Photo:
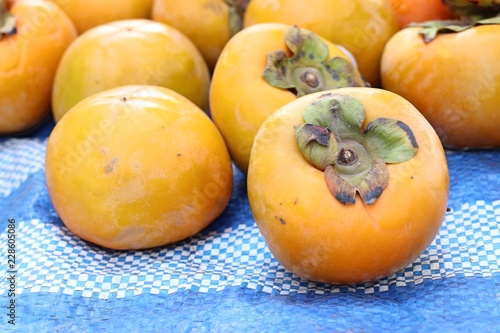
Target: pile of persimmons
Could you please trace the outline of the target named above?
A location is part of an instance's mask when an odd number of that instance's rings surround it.
[[[275,258],[294,273],[307,279],[332,283],[354,283],[374,280],[394,273],[420,255],[437,235],[447,210],[449,178],[445,149],[491,149],[500,146],[500,1],[492,0],[107,0],[0,0],[0,134],[7,136],[28,136],[48,118],[56,122],[47,143],[45,172],[48,191],[55,210],[69,231],[85,240],[110,249],[132,250],[168,246],[197,234],[221,215],[230,201],[236,168],[246,176],[249,205],[256,223]]]

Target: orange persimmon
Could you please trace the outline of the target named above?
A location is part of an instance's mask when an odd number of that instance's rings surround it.
[[[381,61],[381,71],[383,88],[395,92],[410,101],[431,123],[447,148],[488,147],[500,146],[500,114],[499,110],[500,102],[500,49],[500,19],[497,24],[486,24],[467,27],[458,22],[454,26],[465,30],[458,32],[452,32],[446,27],[447,23],[443,23],[444,32],[439,27],[439,22],[429,23],[428,27],[407,27],[398,32],[387,44]]]
[[[346,86],[364,86],[365,84],[352,58],[341,48],[308,30],[279,23],[263,23],[247,27],[231,38],[222,51],[212,77],[210,89],[210,110],[212,117],[225,139],[232,157],[238,167],[246,173],[254,137],[263,121],[278,108],[304,94],[312,92]]]
[[[386,0],[311,0],[307,1],[299,0],[251,0],[247,8],[244,17],[244,26],[247,27],[254,24],[268,22],[278,22],[298,26],[314,32],[333,43],[346,47],[356,58],[361,73],[372,86],[380,86],[380,59],[385,44],[393,34],[399,30],[397,19]]]
[[[203,55],[210,69],[213,70],[220,54],[227,41],[237,32],[241,30],[242,18],[248,0],[239,1],[217,0],[154,0],[151,16],[153,20],[165,23],[177,29],[183,33],[193,41]]]
[[[445,153],[437,135],[425,118],[405,99],[391,92],[380,89],[359,87],[337,89],[303,96],[280,108],[263,123],[256,137],[251,153],[247,182],[249,203],[257,224],[274,256],[286,268],[306,279],[330,283],[357,283],[375,280],[392,274],[410,263],[424,251],[438,233],[446,212],[449,187],[449,176]]]
[[[151,16],[151,11],[153,0],[108,0],[104,1],[100,0],[48,0],[55,3],[72,19],[79,34],[99,25],[109,23],[115,21],[129,19],[149,19]]]
[[[182,95],[164,87],[140,85],[118,87],[95,94],[83,100],[71,109],[56,125],[49,138],[46,153],[45,174],[50,197],[56,211],[67,228],[80,238],[111,249],[140,249],[165,245],[192,236],[207,226],[225,209],[230,197],[232,186],[232,164],[222,137],[216,127],[204,112]]]
[[[5,11],[5,0],[0,0],[0,65],[0,134],[13,134],[30,130],[50,115],[51,91],[57,67],[65,51],[75,39],[77,35],[74,25],[68,16],[58,6],[43,0],[17,0],[10,11]]]
[[[453,16],[441,0],[389,0],[392,9],[397,17],[400,29],[411,23],[423,22],[430,20],[437,20],[452,19]]]
[[[156,21],[144,19],[131,19],[112,22],[95,27],[78,36],[74,43],[67,49],[58,66],[54,81],[52,99],[54,117],[57,122],[72,107],[84,98],[98,92],[124,85],[144,84],[161,86],[174,90],[189,99],[202,109],[207,110],[210,79],[209,69],[200,52],[189,38],[173,27]]]

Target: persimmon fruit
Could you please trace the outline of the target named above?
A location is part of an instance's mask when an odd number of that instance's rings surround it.
[[[165,23],[179,30],[192,40],[204,57],[204,58],[212,71],[224,46],[232,36],[242,28],[242,22],[245,9],[249,0],[192,0],[188,1],[182,0],[155,0],[153,4],[151,16],[153,20]]]
[[[57,122],[66,112],[84,98],[98,92],[124,85],[134,85],[138,84],[162,86],[175,91],[189,99],[205,111],[208,107],[208,97],[210,81],[210,74],[207,65],[198,49],[186,36],[174,28],[162,23],[144,19],[133,19],[113,22],[101,25],[89,30],[77,38],[64,53],[56,72],[52,95],[53,115]]]
[[[381,62],[382,88],[395,92],[409,101],[427,118],[439,135],[446,148],[455,149],[500,147],[500,132],[498,128],[500,121],[500,65],[498,61],[500,57],[500,44],[498,40],[500,33],[500,21],[497,17],[497,23],[472,26],[458,22],[450,22],[458,29],[464,29],[455,33],[447,28],[448,23],[432,22],[423,26],[408,27],[400,31],[387,43]]]
[[[251,153],[247,182],[250,207],[257,224],[275,258],[286,268],[297,275],[313,281],[344,284],[372,281],[393,274],[410,263],[424,251],[438,233],[446,212],[449,188],[449,176],[445,152],[435,131],[415,107],[401,96],[385,90],[365,87],[348,87],[305,95],[285,105],[266,119],[257,133]]]
[[[153,0],[108,0],[104,1],[100,0],[49,0],[58,5],[72,20],[79,34],[97,26],[108,23],[120,20],[133,19],[147,19],[151,18],[151,13]]]
[[[311,0],[307,1],[299,0],[251,0],[247,8],[244,17],[244,27],[260,23],[271,22],[277,22],[300,27],[312,31],[333,43],[342,45],[352,53],[358,63],[359,71],[372,86],[380,86],[380,60],[385,44],[399,29],[397,18],[386,0]]]
[[[64,53],[77,36],[75,28],[69,17],[57,6],[49,2],[41,0],[18,0],[7,12],[4,0],[0,0],[0,134],[12,135],[30,131],[43,120],[50,117],[51,93],[57,67]]]
[[[409,24],[433,20],[443,20],[452,19],[453,15],[441,0],[388,0],[398,20],[399,27],[403,28]]]
[[[210,89],[210,110],[212,117],[225,139],[232,157],[238,167],[246,173],[254,137],[263,121],[271,114],[285,104],[296,99],[300,95],[322,90],[344,86],[362,86],[366,85],[351,56],[341,48],[322,37],[307,30],[280,23],[262,23],[245,28],[230,39],[222,51],[212,77]]]
[[[50,198],[58,215],[69,230],[83,239],[107,248],[127,250],[149,248],[166,245],[194,235],[216,219],[226,207],[230,197],[232,186],[232,164],[222,137],[208,115],[183,96],[169,89],[157,86],[133,85],[118,87],[89,96],[76,105],[57,123],[48,140],[45,167],[46,180]]]

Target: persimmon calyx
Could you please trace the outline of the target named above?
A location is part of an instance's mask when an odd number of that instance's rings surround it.
[[[247,8],[250,0],[225,0],[228,7],[228,13],[229,25],[231,36],[242,30],[243,26],[243,18]]]
[[[303,112],[304,123],[295,126],[295,133],[298,147],[303,157],[314,167],[324,172],[327,186],[338,201],[345,205],[355,203],[356,193],[359,193],[365,204],[372,204],[379,198],[389,181],[389,173],[386,163],[399,163],[404,162],[414,157],[418,150],[418,145],[411,128],[401,121],[389,118],[377,118],[369,123],[362,129],[365,118],[365,108],[359,100],[349,95],[333,93],[323,94],[318,100],[310,104]]]
[[[500,13],[500,0],[442,0],[443,3],[453,15],[455,17],[459,17],[463,21],[468,22],[472,22],[488,18],[494,17]]]
[[[0,0],[0,40],[5,36],[12,35],[16,33],[16,19],[14,15],[9,12],[8,13],[6,2],[5,0]]]
[[[317,36],[311,32],[294,26],[286,31],[285,36],[285,42],[292,55],[290,58],[285,51],[279,50],[268,54],[266,66],[262,75],[265,80],[274,87],[291,90],[299,97],[314,92],[343,87],[356,87],[369,85],[362,78],[355,65],[343,58],[338,56],[328,59],[329,55],[329,50],[327,45]]]
[[[494,17],[478,20],[471,23],[466,21],[460,20],[435,20],[418,23],[413,23],[408,25],[408,27],[421,27],[419,33],[422,37],[424,42],[428,43],[434,40],[438,34],[453,33],[457,33],[481,25],[489,25],[500,24],[500,15]]]

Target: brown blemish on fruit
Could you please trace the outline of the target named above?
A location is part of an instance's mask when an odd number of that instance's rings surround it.
[[[106,164],[104,169],[106,174],[113,172],[115,166],[118,160],[117,158],[113,158],[111,161]]]
[[[282,225],[286,224],[286,222],[283,218],[276,216],[275,215],[275,219],[277,219]]]

